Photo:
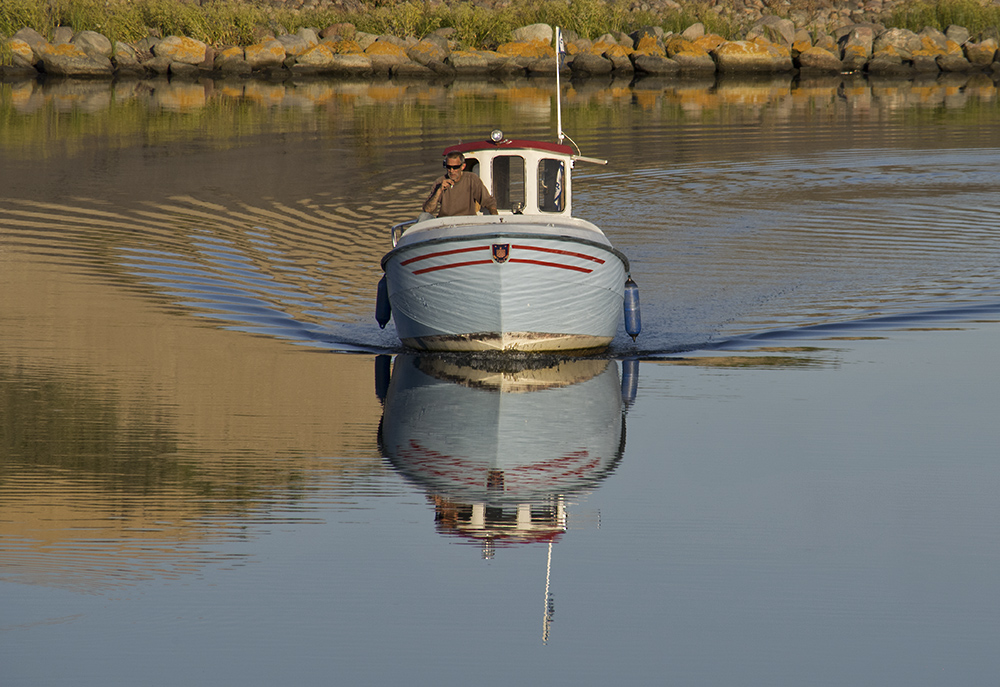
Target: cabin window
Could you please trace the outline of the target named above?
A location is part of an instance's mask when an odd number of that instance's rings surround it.
[[[552,159],[544,159],[539,162],[538,177],[538,188],[539,210],[546,212],[562,212],[565,207],[565,197],[564,192],[565,186],[564,165],[563,161]]]
[[[476,158],[466,157],[464,161],[466,166],[465,165],[465,170],[479,175],[479,162]]]
[[[493,193],[497,203],[497,208],[503,210],[514,210],[515,206],[523,208],[525,201],[525,162],[523,157],[511,155],[495,157],[493,161]]]

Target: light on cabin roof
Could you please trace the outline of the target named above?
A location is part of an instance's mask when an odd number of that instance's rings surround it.
[[[502,131],[498,129],[494,129],[490,134],[490,138],[493,143],[498,144],[504,140],[504,136]]]

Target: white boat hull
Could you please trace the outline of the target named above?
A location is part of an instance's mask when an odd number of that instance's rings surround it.
[[[553,496],[577,493],[596,487],[616,466],[622,455],[624,436],[620,379],[615,361],[592,359],[573,360],[547,369],[489,373],[449,364],[448,360],[397,355],[385,401],[380,439],[383,454],[400,472],[427,491],[428,495],[463,503],[511,504],[549,501]]]
[[[628,266],[624,257],[610,246],[599,231],[589,234],[604,241],[578,237],[581,220],[572,220],[564,225],[494,221],[431,232],[427,240],[401,243],[383,259],[391,308],[398,335],[404,345],[419,350],[448,351],[563,351],[599,349],[608,346],[619,328]]]

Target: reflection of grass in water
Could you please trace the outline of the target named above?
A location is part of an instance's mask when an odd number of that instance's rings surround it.
[[[296,470],[280,469],[269,464],[257,465],[251,460],[236,461],[217,474],[218,469],[179,459],[180,440],[164,422],[154,404],[133,404],[125,412],[109,399],[108,391],[74,378],[21,372],[0,374],[0,454],[5,458],[0,464],[0,483],[20,473],[53,470],[67,477],[96,481],[104,492],[128,495],[150,495],[156,493],[174,493],[178,489],[193,495],[212,498],[203,505],[210,507],[212,501],[224,502],[230,507],[262,497],[276,488],[299,491],[305,477]]]
[[[294,108],[273,109],[261,107],[248,99],[220,97],[207,99],[205,106],[180,112],[154,106],[150,99],[150,89],[134,85],[119,86],[66,82],[51,90],[39,88],[32,83],[26,88],[35,89],[32,93],[19,93],[14,84],[0,84],[0,150],[32,156],[71,153],[89,139],[104,140],[112,149],[139,145],[154,145],[187,140],[196,135],[218,147],[227,147],[240,136],[302,128],[305,120],[315,121],[318,117]],[[27,114],[18,111],[23,99],[34,97],[47,101]],[[96,111],[85,111],[89,99],[98,100],[102,106]],[[67,102],[78,105],[66,111]],[[190,87],[201,89],[199,85],[190,83]]]
[[[92,138],[113,149],[194,139],[219,149],[238,145],[241,137],[273,133],[309,133],[338,138],[377,160],[392,155],[394,166],[400,163],[394,142],[406,135],[438,127],[446,120],[457,139],[484,134],[492,127],[518,123],[518,136],[534,137],[538,130],[551,133],[554,93],[550,79],[517,79],[505,84],[458,81],[447,86],[423,83],[357,82],[334,80],[276,83],[225,79],[211,83],[153,81],[109,83],[67,82],[0,84],[0,151],[15,156],[27,157],[74,153]],[[649,88],[581,83],[567,83],[563,103],[563,129],[576,137],[628,130],[639,119],[674,123],[702,119],[723,124],[744,122],[747,101],[764,98],[775,112],[794,95],[795,86],[731,82],[726,90],[715,89],[712,83],[678,90],[677,85]],[[917,91],[897,113],[907,124],[948,123],[982,126],[994,122],[1000,102],[995,99],[995,87],[985,74],[970,77],[961,100],[948,103],[946,108],[928,108],[921,105],[945,99],[946,85]],[[836,98],[815,99],[818,117],[838,107]],[[831,97],[840,81],[831,84],[826,92]],[[898,82],[899,89],[911,88],[907,82]]]

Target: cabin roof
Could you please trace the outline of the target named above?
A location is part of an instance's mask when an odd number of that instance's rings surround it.
[[[539,150],[562,155],[573,156],[573,149],[567,145],[539,141],[519,139],[505,139],[498,144],[490,140],[486,140],[457,144],[450,146],[444,150],[443,156],[453,153],[459,153],[466,154],[471,152],[488,150],[493,151],[521,149]]]

